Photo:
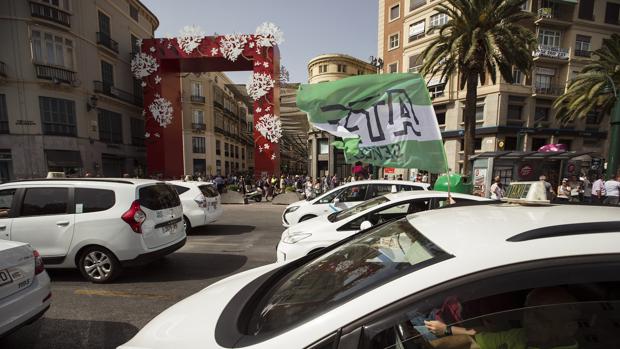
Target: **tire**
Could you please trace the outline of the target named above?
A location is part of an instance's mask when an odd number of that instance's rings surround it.
[[[254,197],[255,202],[261,202],[262,198],[261,196],[258,196]]]
[[[184,228],[185,228],[185,232],[187,235],[192,228],[192,227],[190,222],[186,216],[183,216]]]
[[[301,217],[298,222],[306,221],[307,220],[317,217],[316,215],[307,215],[302,217]]]
[[[118,260],[111,251],[100,246],[92,246],[83,250],[78,261],[78,268],[83,276],[88,280],[94,283],[105,283],[110,282],[120,275],[122,268]]]

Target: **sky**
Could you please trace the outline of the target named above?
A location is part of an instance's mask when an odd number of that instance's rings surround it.
[[[372,0],[222,0],[142,0],[143,4],[149,8],[159,19],[160,25],[155,33],[156,37],[169,35],[178,36],[180,29],[187,25],[198,25],[207,35],[240,33],[253,34],[258,26],[265,22],[271,22],[279,26],[284,36],[284,42],[280,45],[281,63],[290,73],[290,82],[307,82],[307,64],[312,58],[324,53],[343,53],[368,61],[369,57],[377,55],[378,0]],[[237,83],[246,83],[251,72],[232,72],[226,74]]]

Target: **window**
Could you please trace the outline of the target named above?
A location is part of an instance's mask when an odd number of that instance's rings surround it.
[[[549,120],[549,116],[550,108],[549,106],[536,106],[535,109],[535,116],[534,114],[535,123],[540,122],[545,122]]]
[[[139,9],[131,4],[129,6],[130,17],[136,21],[137,23],[139,20]]]
[[[410,0],[410,11],[412,11],[425,5],[426,4],[426,0]]]
[[[224,143],[224,154],[227,158],[229,155],[229,145],[228,143]]]
[[[400,16],[400,5],[398,4],[390,8],[390,19],[388,20],[392,21],[399,18]]]
[[[329,152],[329,148],[328,139],[319,139],[318,142],[318,150],[319,154],[328,154]]]
[[[572,140],[570,139],[559,139],[558,142],[558,144],[565,144],[566,146],[567,151],[573,150],[572,149]]]
[[[552,75],[540,74],[536,74],[535,77],[535,87],[537,91],[545,92],[546,91],[550,90],[552,86],[551,81],[552,83]]]
[[[216,173],[219,175],[223,174],[222,173],[222,165],[221,160],[216,160]]]
[[[409,42],[423,38],[425,35],[425,22],[424,20],[411,24],[409,27]]]
[[[192,95],[195,96],[203,96],[203,92],[202,85],[200,82],[192,82]]]
[[[107,87],[114,86],[114,70],[113,65],[105,61],[101,61],[101,73],[102,81],[104,86],[104,90]]]
[[[165,184],[157,184],[139,188],[139,199],[140,205],[152,210],[156,211],[168,208],[178,207],[181,204],[178,195],[172,186]]]
[[[190,190],[190,188],[185,187],[177,185],[172,185],[172,186],[179,195]]]
[[[559,48],[561,44],[561,32],[547,29],[540,29],[539,33],[538,40],[539,45],[543,46],[554,47]]]
[[[408,71],[411,72],[418,72],[423,63],[423,59],[421,54],[414,54],[416,55],[409,56],[409,67]]]
[[[593,15],[594,5],[595,0],[580,0],[579,3],[579,7],[578,18],[593,21],[594,19]]]
[[[439,125],[445,125],[446,121],[446,115],[447,109],[446,105],[437,105],[439,106],[434,106],[436,116],[438,124]]]
[[[521,121],[523,106],[519,105],[508,105],[508,109],[507,116],[508,120],[516,120]]]
[[[73,41],[64,37],[50,33],[36,30],[32,30],[32,52],[34,63],[59,66],[70,70],[74,69],[74,54]]]
[[[446,83],[442,84],[429,85],[428,88],[431,99],[433,99],[444,96],[445,88],[445,84]]]
[[[205,142],[205,138],[203,137],[192,137],[192,149],[193,153],[202,154],[206,152]]]
[[[135,118],[130,118],[130,125],[132,141],[132,145],[139,146],[144,146],[145,135],[144,120]]]
[[[440,27],[448,22],[448,16],[445,14],[437,14],[430,17],[430,28]]]
[[[243,146],[240,148],[241,158],[243,160],[245,160],[245,150]]]
[[[8,111],[7,110],[6,97],[4,94],[0,94],[0,134],[5,133],[9,133]]]
[[[99,32],[103,33],[109,39],[111,31],[110,22],[110,18],[102,12],[98,12],[98,14]]]
[[[138,45],[138,37],[132,34],[130,34],[130,38],[132,54],[136,54],[140,52],[140,48]]]
[[[75,109],[75,101],[48,97],[39,97],[43,134],[50,135],[77,136]]]
[[[481,150],[482,148],[482,138],[475,138],[474,143],[474,149],[477,150]]]
[[[238,146],[235,146],[235,152],[234,150],[235,155],[235,159],[236,157],[238,160],[239,156],[239,150]]]
[[[590,36],[580,35],[576,35],[575,56],[590,57],[591,53],[591,38]]]
[[[113,207],[115,203],[115,194],[113,190],[82,188],[75,188],[75,214],[104,211]]]
[[[68,214],[68,199],[69,192],[68,188],[28,188],[25,193],[21,210],[21,216],[38,216],[47,215]]]
[[[601,122],[603,118],[604,114],[600,112],[594,111],[592,111],[587,114],[586,115],[586,124],[589,125],[599,125]]]
[[[221,142],[218,140],[216,140],[216,155],[221,155]]]
[[[5,190],[0,190],[0,219],[6,218],[10,218],[13,201],[14,196],[16,192],[16,189],[7,189]]]
[[[398,63],[393,63],[388,66],[388,72],[391,73],[397,73],[398,71]]]
[[[193,110],[193,123],[202,125],[203,123],[204,125],[204,111],[202,110]]]
[[[619,20],[620,18],[620,3],[615,3],[607,2],[606,6],[605,17],[605,23],[617,25],[620,24]]]
[[[395,33],[397,34],[390,35],[389,40],[389,50],[394,49],[399,47],[399,33]]]
[[[70,12],[71,8],[70,7],[70,0],[38,0],[38,2],[44,3],[52,6],[65,11]]]
[[[99,137],[100,141],[108,143],[123,143],[122,134],[122,121],[121,114],[106,110],[102,109],[98,109],[98,115]]]
[[[514,67],[512,72],[513,74],[513,84],[523,84],[524,80],[523,81],[524,76],[522,72],[519,70],[515,68]]]
[[[511,151],[515,151],[518,150],[517,147],[517,137],[506,137],[504,141],[504,148],[503,150]]]
[[[548,144],[548,142],[546,138],[533,138],[532,141],[531,151],[536,151],[546,144]]]
[[[337,67],[337,71],[342,73],[346,73],[346,65],[342,64],[338,64]]]
[[[365,199],[367,189],[367,185],[353,185],[346,188],[342,191],[338,197],[341,202],[349,202],[364,201]]]
[[[319,65],[319,73],[326,73],[327,71],[328,65],[324,64],[325,65]]]
[[[393,205],[382,209],[378,211],[368,213],[348,223],[337,229],[338,231],[349,230],[359,230],[363,222],[366,221],[370,222],[373,226],[378,225],[391,220],[401,218],[407,214],[417,212],[428,210],[429,204],[429,200],[417,200],[410,203],[404,203],[397,205]],[[364,202],[368,204],[368,201]],[[410,207],[412,211],[410,213]]]
[[[476,108],[476,115],[475,113],[476,122],[480,122],[484,121],[484,104],[480,105],[477,105]]]

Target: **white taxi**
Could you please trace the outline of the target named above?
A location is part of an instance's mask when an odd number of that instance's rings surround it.
[[[339,211],[346,208],[354,206],[362,202],[384,194],[403,191],[429,190],[429,184],[416,182],[389,180],[368,180],[360,181],[350,182],[329,191],[313,199],[299,201],[287,206],[282,215],[282,223],[284,227],[289,227],[297,223],[316,217]]]
[[[119,348],[307,348],[312,349],[341,348],[473,348],[534,347],[595,349],[619,347],[620,333],[616,325],[620,310],[620,208],[564,205],[536,206],[491,202],[487,205],[467,206],[421,212],[356,234],[319,252],[285,264],[277,263],[246,271],[216,283],[171,307],[152,320],[133,339]]]
[[[176,180],[167,182],[175,189],[179,196],[183,209],[183,219],[186,231],[188,231],[192,228],[205,225],[215,221],[223,214],[223,208],[220,196],[217,190],[211,182],[189,181],[184,181]]]
[[[327,215],[321,216],[301,222],[285,230],[277,248],[277,258],[278,262],[290,261],[321,249],[350,236],[362,230],[396,219],[401,218],[409,214],[448,206],[448,193],[439,191],[406,191],[379,196],[352,207]],[[453,204],[463,204],[475,202],[491,201],[482,197],[457,193],[451,193]]]

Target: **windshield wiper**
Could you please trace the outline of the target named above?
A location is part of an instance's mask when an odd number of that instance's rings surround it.
[[[329,222],[333,222],[336,221],[336,217],[339,212],[335,212],[330,214],[327,216],[327,218]]]

